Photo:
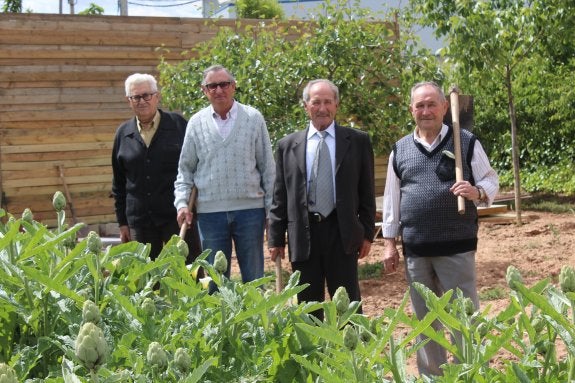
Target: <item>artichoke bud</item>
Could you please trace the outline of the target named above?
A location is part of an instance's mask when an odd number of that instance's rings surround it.
[[[156,311],[156,307],[155,303],[152,298],[148,297],[146,297],[143,301],[141,306],[143,313],[144,313],[148,316],[152,316],[154,315]]]
[[[89,322],[93,323],[97,325],[101,319],[101,314],[98,306],[94,302],[90,300],[86,300],[83,305],[82,315],[83,323],[87,323]]]
[[[53,205],[54,209],[58,212],[64,210],[66,206],[66,199],[64,195],[61,191],[56,191],[53,197]]]
[[[180,238],[177,242],[176,245],[177,250],[180,255],[184,258],[188,258],[187,257],[189,253],[189,249],[188,245],[184,240]]]
[[[510,265],[507,270],[506,275],[506,280],[508,284],[511,289],[516,290],[517,283],[523,283],[522,277],[519,271],[515,266],[511,265]]]
[[[561,290],[565,293],[571,292],[575,292],[575,271],[572,267],[568,266],[563,266],[560,273],[559,278],[559,282]]]
[[[17,375],[14,369],[8,365],[4,363],[0,363],[0,383],[18,383],[18,380]]]
[[[336,310],[338,314],[342,314],[346,312],[349,307],[350,301],[349,295],[348,294],[346,290],[343,286],[339,286],[341,287],[338,287],[332,299],[336,306]]]
[[[33,221],[33,215],[32,211],[28,208],[25,208],[22,214],[22,220],[28,222],[28,223],[32,223]]]
[[[76,340],[75,351],[76,356],[88,370],[96,370],[106,361],[108,353],[108,346],[101,329],[93,323],[89,322],[83,324]]]
[[[147,361],[153,366],[160,368],[165,368],[168,363],[168,358],[166,352],[158,342],[151,342],[148,348],[147,353]]]
[[[189,370],[191,366],[191,358],[189,354],[186,349],[182,348],[178,348],[175,352],[174,357],[174,363],[175,365],[179,370],[184,372]]]
[[[344,345],[348,350],[353,351],[357,347],[358,341],[358,336],[357,332],[353,326],[349,325],[345,327],[343,334],[343,339]]]
[[[101,252],[102,246],[102,242],[99,235],[95,232],[94,231],[90,231],[87,237],[87,247],[89,251],[95,254],[99,254]]]
[[[217,251],[215,255],[214,262],[214,266],[215,270],[221,274],[223,274],[227,271],[228,263],[225,254],[221,251]]]

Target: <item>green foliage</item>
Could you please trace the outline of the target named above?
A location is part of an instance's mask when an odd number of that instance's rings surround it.
[[[503,299],[507,297],[507,293],[503,287],[499,286],[495,286],[495,287],[488,288],[480,292],[479,296],[481,301],[487,301],[494,300]]]
[[[364,263],[358,266],[358,276],[359,280],[374,279],[381,277],[384,268],[382,262],[378,262],[374,263]]]
[[[299,273],[292,274],[280,294],[265,288],[272,276],[244,284],[228,280],[205,261],[207,251],[192,265],[186,265],[177,247],[178,237],[171,238],[155,262],[148,259],[149,246],[131,242],[91,253],[85,239],[72,248],[65,243],[83,226],[48,228],[36,221],[30,222],[7,215],[0,225],[0,351],[2,370],[17,375],[19,381],[74,382],[241,382],[421,382],[425,380],[407,375],[405,362],[422,345],[417,336],[424,335],[445,346],[462,363],[446,365],[440,381],[477,382],[514,381],[521,377],[526,381],[549,382],[570,381],[574,370],[575,343],[573,270],[564,268],[561,279],[565,293],[545,280],[528,289],[521,281],[520,271],[515,268],[510,306],[497,315],[476,311],[458,290],[438,297],[419,284],[415,286],[430,308],[429,314],[420,321],[407,311],[408,292],[398,308],[386,308],[378,317],[370,318],[357,314],[360,302],[340,302],[342,297],[324,302],[294,303],[297,293],[307,286],[299,286]],[[201,266],[219,288],[211,295],[189,272]],[[430,325],[437,320],[456,341],[450,344],[444,332]],[[310,313],[322,308],[325,320],[320,321]],[[503,354],[510,355],[495,366],[488,363]],[[557,354],[557,342],[563,342],[566,356]],[[100,311],[98,325],[84,320],[87,316],[94,318]],[[155,304],[154,310],[144,310],[141,306]]]
[[[239,0],[236,2],[237,14],[237,18],[250,19],[284,19],[284,14],[283,9],[276,0]]]
[[[102,15],[104,12],[104,8],[94,3],[90,3],[89,7],[86,9],[78,13],[80,15]]]
[[[536,194],[524,201],[524,207],[527,209],[537,211],[544,211],[558,214],[567,213],[575,214],[575,196],[556,195],[542,194]]]
[[[301,103],[301,92],[307,81],[318,78],[329,78],[339,87],[341,102],[337,118],[340,124],[353,126],[370,134],[376,153],[388,153],[392,143],[402,134],[405,118],[403,101],[398,98],[401,60],[399,47],[392,24],[370,21],[368,12],[358,8],[350,9],[345,1],[340,0],[335,5],[327,4],[325,10],[312,24],[301,22],[281,23],[266,21],[258,25],[237,23],[235,29],[221,27],[215,38],[192,49],[190,53],[194,57],[178,64],[171,64],[164,60],[160,65],[160,82],[163,86],[162,94],[164,102],[168,108],[182,111],[188,117],[207,104],[200,88],[202,70],[216,62],[230,69],[236,78],[238,89],[236,95],[238,101],[254,106],[264,114],[273,144],[287,134],[306,127],[307,119]]]
[[[22,11],[22,0],[4,0],[4,4],[2,8],[2,12],[5,13],[21,13]]]

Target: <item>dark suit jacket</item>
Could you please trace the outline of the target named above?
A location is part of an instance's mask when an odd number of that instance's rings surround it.
[[[368,135],[364,132],[354,129],[336,125],[336,164],[335,168],[336,208],[339,227],[345,254],[356,255],[364,239],[372,241],[374,234],[375,216],[374,169],[374,158],[372,146]],[[287,230],[290,261],[297,262],[309,259],[310,249],[310,227],[308,214],[306,160],[307,129],[288,135],[279,141],[276,152],[276,177],[273,202],[269,217],[268,247],[285,247],[285,234]]]
[[[115,198],[115,207],[118,224],[133,227],[147,226],[151,223],[158,225],[176,221],[177,213],[174,206],[174,184],[177,174],[179,157],[182,148],[187,122],[180,114],[160,110],[161,117],[159,126],[148,148],[138,132],[137,122],[135,117],[122,123],[116,131],[112,156],[113,178],[112,191]]]

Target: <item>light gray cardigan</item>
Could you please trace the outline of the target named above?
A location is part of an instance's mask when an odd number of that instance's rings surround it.
[[[272,149],[265,121],[261,113],[255,108],[237,102],[238,108],[237,120],[226,140],[221,137],[211,114],[213,109],[209,106],[198,112],[189,120],[179,162],[177,178],[175,182],[175,206],[177,210],[187,206],[191,189],[194,185],[198,188],[197,213],[203,213],[240,210],[265,207],[267,214],[271,205],[275,172],[275,166]]]

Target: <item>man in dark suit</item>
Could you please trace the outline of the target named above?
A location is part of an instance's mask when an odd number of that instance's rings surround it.
[[[339,90],[331,81],[322,79],[309,82],[303,92],[304,107],[311,121],[307,129],[288,135],[279,141],[276,153],[276,176],[273,202],[269,217],[268,242],[269,252],[272,260],[285,256],[285,235],[287,230],[289,257],[293,270],[301,272],[300,283],[310,286],[297,295],[299,301],[323,301],[325,297],[325,283],[331,298],[339,286],[345,287],[352,301],[361,301],[357,271],[358,259],[368,255],[374,235],[375,215],[374,174],[374,159],[372,146],[368,135],[358,130],[337,125],[335,117],[339,103]],[[332,183],[330,192],[313,195],[315,174],[320,166],[314,163],[318,146],[323,140],[329,150]],[[319,205],[325,205],[327,200],[328,209],[320,212]]]
[[[187,122],[181,115],[159,109],[159,94],[156,80],[152,75],[136,73],[128,77],[125,82],[125,89],[127,100],[135,116],[121,124],[117,129],[114,141],[112,156],[113,179],[112,190],[115,201],[116,216],[120,229],[120,238],[122,242],[136,241],[151,244],[150,259],[155,259],[160,253],[164,243],[179,232],[176,209],[173,204],[174,198],[174,183],[177,173],[179,159],[184,139]],[[189,248],[187,263],[191,263],[202,251],[196,222],[194,221],[187,232],[185,239]]]

